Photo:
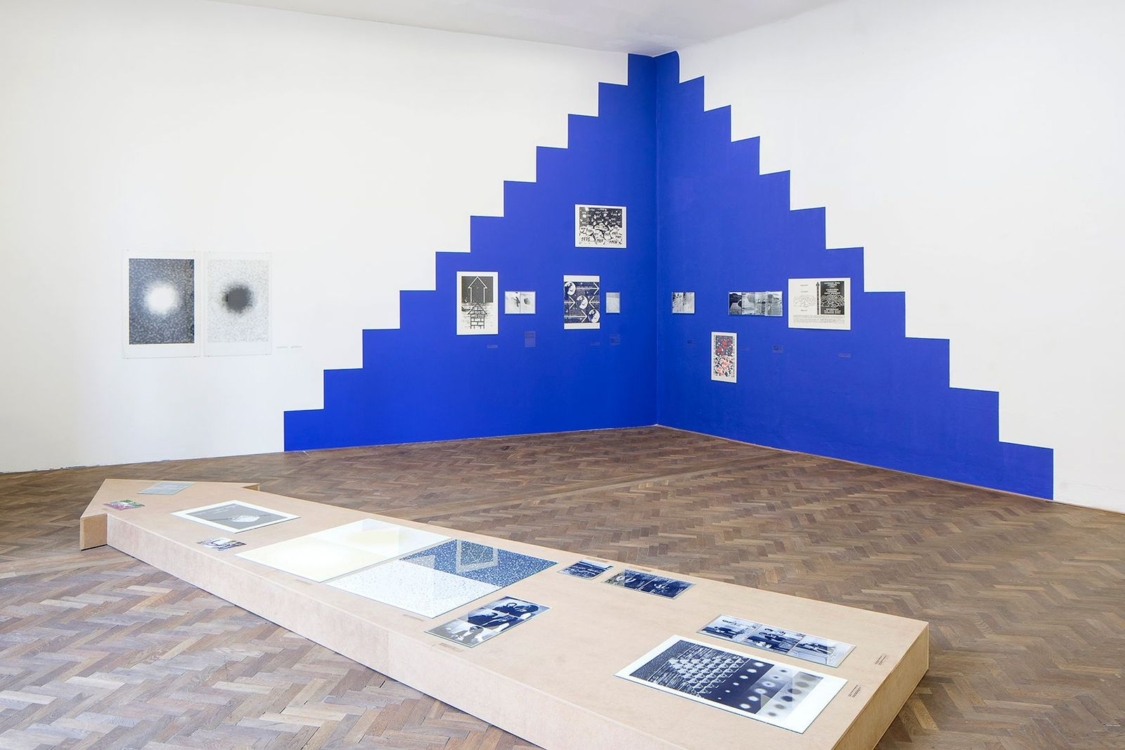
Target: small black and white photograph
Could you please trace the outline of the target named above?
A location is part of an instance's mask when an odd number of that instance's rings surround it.
[[[123,500],[108,502],[104,504],[107,507],[117,510],[127,510],[144,507],[144,505],[135,501],[128,499]]]
[[[535,314],[536,310],[536,293],[533,291],[505,291],[505,314]]]
[[[605,297],[605,310],[606,314],[619,314],[621,310],[621,299],[620,292],[606,292]]]
[[[672,314],[695,314],[695,292],[672,292]]]
[[[200,541],[198,544],[210,549],[221,551],[241,546],[245,546],[245,543],[234,540],[227,537],[215,537]]]
[[[270,259],[265,255],[222,255],[212,254],[207,257],[206,335],[204,339],[204,353],[209,356],[270,354],[271,350],[270,281],[271,274]]]
[[[595,578],[613,567],[611,564],[583,559],[559,571],[560,573],[580,578],[587,579]]]
[[[264,508],[240,501],[232,501],[172,513],[176,516],[234,533],[251,530],[294,519],[299,516]]]
[[[600,276],[590,276],[565,275],[563,279],[564,293],[564,329],[600,329],[601,306],[600,299]]]
[[[680,637],[672,637],[618,673],[619,677],[795,732],[804,732],[845,684],[845,680],[759,659]]]
[[[498,333],[498,272],[457,272],[457,335],[490,335]]]
[[[548,610],[548,607],[512,597],[506,597],[480,608],[473,610],[463,617],[433,628],[427,632],[468,647],[473,647],[490,639],[511,628]]]
[[[196,260],[190,257],[162,258],[128,257],[126,261],[126,336],[124,353],[126,357],[191,356],[198,354],[196,282]]]
[[[139,494],[158,495],[164,495],[168,496],[177,494],[187,488],[193,485],[193,482],[171,481],[163,481],[139,491]]]
[[[698,632],[734,642],[787,655],[796,658],[833,667],[838,666],[854,648],[853,645],[803,633],[730,616],[721,615]]]
[[[609,248],[626,248],[626,208],[618,206],[575,205],[576,247]]]
[[[783,293],[779,291],[768,291],[764,292],[730,292],[728,296],[729,302],[727,314],[737,316],[745,315],[758,316],[779,317],[783,316]]]
[[[667,598],[675,598],[693,585],[689,582],[677,580],[640,571],[627,569],[606,580],[608,584],[657,595]]]

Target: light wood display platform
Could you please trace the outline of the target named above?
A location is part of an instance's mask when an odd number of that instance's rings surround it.
[[[588,750],[769,747],[814,750],[874,747],[928,668],[928,625],[923,622],[609,561],[615,567],[593,581],[557,573],[582,555],[263,493],[253,484],[197,483],[172,496],[137,494],[157,481],[106,480],[80,521],[81,548],[109,545],[388,676],[543,747]],[[557,562],[554,566],[435,618],[425,617],[238,557],[239,553],[369,518]],[[795,668],[840,677],[848,682],[804,733],[797,733],[622,679],[614,675],[673,635]],[[730,615],[856,645],[840,666],[833,668],[699,634],[699,630],[720,615]],[[425,632],[503,596],[514,596],[551,609],[470,650]],[[175,512],[234,500],[299,516],[293,520],[235,534],[171,515]],[[626,568],[657,573],[695,584],[673,600],[603,583]],[[201,546],[199,541],[218,536],[232,537],[246,546],[220,551]],[[132,499],[145,507],[116,511],[104,503]]]

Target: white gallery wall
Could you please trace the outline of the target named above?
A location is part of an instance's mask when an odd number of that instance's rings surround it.
[[[792,170],[792,207],[827,206],[828,247],[865,247],[866,288],[907,292],[907,335],[951,339],[951,385],[1000,391],[1000,439],[1055,449],[1055,497],[1065,502],[1125,511],[1125,403],[1121,289],[1125,273],[1125,108],[1125,2],[1108,0],[846,0],[796,18],[680,51],[682,80],[705,76],[706,107],[732,106],[733,138],[761,136],[762,172]]]
[[[399,289],[432,289],[435,250],[468,251],[470,215],[500,215],[504,180],[534,180],[536,145],[566,146],[568,113],[596,114],[599,81],[625,83],[627,56],[194,0],[0,0],[0,471],[281,451],[283,411],[321,407],[323,369],[360,366],[362,329],[397,326]],[[159,257],[190,253],[268,253],[272,260],[273,353],[265,356],[123,359],[123,254]]]

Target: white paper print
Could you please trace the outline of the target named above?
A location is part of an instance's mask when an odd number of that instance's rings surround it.
[[[533,291],[507,291],[505,294],[505,314],[535,314],[536,310],[536,293]]]
[[[730,332],[711,332],[711,380],[733,383],[737,383],[737,334]]]
[[[188,255],[169,257],[142,257],[127,254],[124,259],[124,341],[123,352],[125,357],[158,357],[195,356],[200,353],[200,338],[197,334],[201,318],[197,282],[198,264],[194,256]]]
[[[789,328],[796,328],[842,330],[850,330],[851,302],[850,304],[851,278],[826,278],[824,279],[789,279]]]
[[[695,292],[672,292],[672,314],[695,314]]]
[[[605,312],[608,314],[620,314],[620,292],[606,292],[606,301]]]
[[[489,335],[498,333],[498,306],[497,302],[498,284],[498,274],[494,272],[457,272],[457,335]]]
[[[600,329],[600,276],[579,276],[565,275],[563,279],[564,293],[564,329]]]
[[[673,636],[647,654],[617,673],[619,677],[700,703],[802,734],[846,684],[844,679],[762,659],[677,636]]]
[[[231,501],[175,512],[171,515],[234,533],[251,530],[298,518],[298,516],[280,511],[265,508],[241,501]]]
[[[744,315],[778,317],[783,316],[783,293],[779,291],[768,291],[764,292],[729,292],[728,297],[728,315]]]
[[[575,242],[577,247],[626,248],[626,208],[617,206],[575,205]]]
[[[207,296],[205,305],[207,330],[204,342],[204,353],[209,356],[224,355],[250,355],[269,354],[271,350],[270,303],[270,261],[267,255],[209,255],[206,260],[207,266],[206,276]]]

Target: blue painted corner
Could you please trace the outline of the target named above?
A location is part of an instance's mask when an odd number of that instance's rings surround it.
[[[363,368],[325,372],[323,409],[285,412],[285,450],[294,450],[648,425],[656,422],[655,215],[655,60],[635,55],[629,59],[629,85],[601,84],[598,117],[571,116],[567,149],[540,148],[535,183],[505,183],[504,216],[471,218],[471,253],[437,253],[436,290],[402,292],[399,329],[363,331]],[[497,335],[456,336],[457,271],[497,271],[501,312]],[[600,330],[563,330],[563,275],[600,275],[603,309],[606,291],[621,292],[621,314],[602,314]],[[627,249],[575,248],[574,205],[627,206]],[[535,315],[503,315],[503,291],[537,291]]]
[[[999,441],[998,393],[950,388],[948,341],[906,338],[904,294],[864,291],[862,248],[826,249],[824,209],[790,210],[789,173],[760,174],[759,140],[731,141],[729,108],[704,111],[702,78],[680,84],[677,54],[654,59],[631,55],[628,86],[601,84],[598,117],[571,116],[568,148],[539,148],[535,183],[506,182],[503,217],[471,217],[471,253],[437,253],[435,290],[402,292],[399,329],[363,331],[363,368],[325,372],[324,409],[285,412],[285,448],[294,450],[659,424],[1046,498],[1053,493],[1053,452],[1047,449]],[[852,279],[852,331],[789,330],[786,318],[727,316],[727,292],[787,290],[789,278],[837,277]],[[537,291],[536,315],[500,315],[497,335],[456,336],[457,271],[498,272],[500,298],[505,290]],[[564,274],[600,275],[602,292],[621,292],[621,315],[602,315],[600,330],[563,330],[562,278]],[[624,205],[628,208],[628,248],[623,250],[575,248],[574,204]],[[738,332],[739,376],[736,385],[709,380],[710,331]],[[695,315],[670,314],[672,291],[695,291]]]
[[[779,448],[821,455],[1046,498],[1053,494],[1053,451],[999,441],[998,393],[950,388],[948,341],[906,338],[904,294],[864,291],[862,249],[826,249],[824,209],[790,210],[788,173],[760,175],[759,139],[731,142],[730,109],[703,110],[703,79],[679,83],[678,55],[658,57],[658,317],[658,420],[661,424]],[[727,292],[787,290],[789,278],[850,277],[852,281],[852,331],[789,329],[786,318],[729,316]],[[710,381],[710,331],[732,331],[738,334],[738,383]],[[672,291],[696,291],[696,315],[671,315]]]

